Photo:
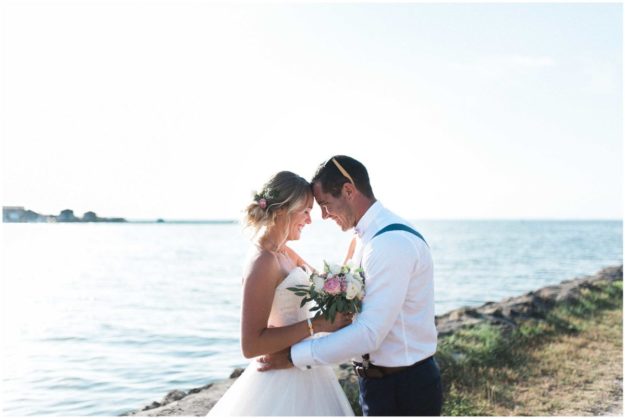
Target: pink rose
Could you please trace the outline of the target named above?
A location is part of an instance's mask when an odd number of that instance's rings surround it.
[[[324,291],[328,293],[328,294],[335,295],[340,294],[341,290],[341,286],[340,281],[336,276],[333,276],[326,280],[326,281],[323,287]]]

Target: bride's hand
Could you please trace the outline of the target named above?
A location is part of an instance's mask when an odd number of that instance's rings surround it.
[[[312,320],[314,332],[333,332],[351,324],[353,317],[353,313],[337,313],[334,322],[331,322],[320,315],[317,316]]]

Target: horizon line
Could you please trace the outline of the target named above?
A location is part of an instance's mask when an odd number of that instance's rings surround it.
[[[494,217],[490,218],[482,217],[470,217],[464,218],[460,217],[454,218],[440,218],[426,217],[422,218],[406,217],[409,221],[619,221],[623,222],[623,218],[608,218],[586,217],[508,217]],[[218,223],[239,223],[240,219],[230,218],[171,218],[171,219],[160,217],[155,218],[124,218],[129,222],[152,222],[156,223],[160,220],[165,223],[191,223],[195,222]],[[320,218],[313,221],[325,221]]]

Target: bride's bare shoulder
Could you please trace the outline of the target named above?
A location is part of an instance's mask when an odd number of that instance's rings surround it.
[[[280,275],[281,271],[281,267],[277,255],[273,252],[262,249],[260,249],[250,256],[247,262],[245,272],[245,277],[248,278],[254,276],[265,278],[269,278]]]

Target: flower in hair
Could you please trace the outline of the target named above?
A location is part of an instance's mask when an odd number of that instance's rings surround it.
[[[275,189],[268,189],[254,195],[254,199],[263,210],[267,208],[269,201],[274,201],[278,199],[279,195],[279,191]]]

